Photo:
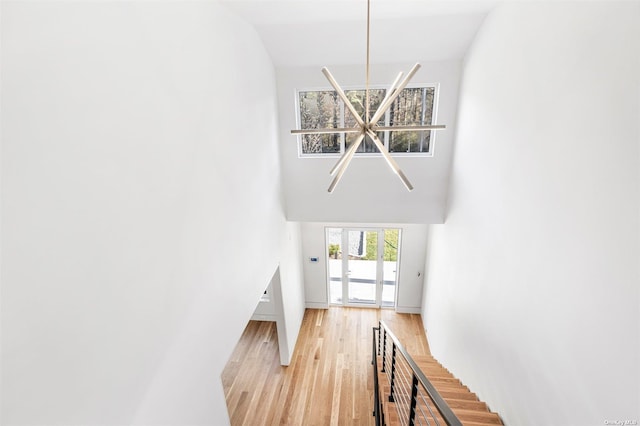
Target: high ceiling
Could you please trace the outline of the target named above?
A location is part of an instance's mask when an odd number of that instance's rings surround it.
[[[228,0],[222,2],[254,26],[262,39],[275,65],[279,67],[363,64],[365,60],[367,0]],[[498,1],[466,1],[448,0],[442,1],[420,0],[371,0],[371,63],[394,63],[449,60],[462,58],[487,13],[497,5]]]

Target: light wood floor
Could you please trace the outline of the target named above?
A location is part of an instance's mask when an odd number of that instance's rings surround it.
[[[275,323],[250,321],[222,374],[222,379],[232,426],[292,425],[373,425],[373,386],[371,361],[372,327],[376,326],[379,319],[383,319],[406,346],[411,355],[429,355],[429,348],[424,334],[420,315],[410,314],[399,314],[389,310],[335,307],[327,310],[308,309],[305,314],[291,364],[287,367],[280,367]]]

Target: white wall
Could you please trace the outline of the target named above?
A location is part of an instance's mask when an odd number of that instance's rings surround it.
[[[2,2],[2,371],[2,424],[145,424],[228,424],[228,417],[219,374],[267,284],[280,264],[283,291],[294,295],[284,298],[288,346],[293,347],[304,306],[298,266],[297,225],[286,223],[281,203],[274,70],[254,30],[216,3],[126,2]]]
[[[273,284],[271,281],[265,290],[266,292],[264,300],[263,300],[262,296],[252,315],[251,320],[256,321],[276,321],[277,316],[276,307],[276,303],[275,298],[273,292]]]
[[[327,308],[329,304],[327,284],[327,273],[325,231],[325,227],[361,227],[384,228],[401,228],[401,249],[398,273],[397,306],[396,310],[400,312],[419,313],[421,308],[424,266],[427,238],[428,225],[416,224],[372,224],[360,223],[356,224],[342,223],[303,223],[301,227],[302,241],[302,252],[306,306],[310,308]],[[319,262],[310,262],[309,257],[317,257]]]
[[[391,171],[382,157],[354,158],[345,174],[333,193],[329,194],[327,189],[333,178],[328,173],[338,158],[298,158],[297,137],[290,134],[291,130],[296,128],[295,93],[296,89],[331,88],[319,68],[277,68],[280,121],[281,158],[283,166],[283,182],[287,203],[287,217],[291,220],[313,222],[443,223],[447,186],[451,158],[456,106],[461,63],[455,62],[422,62],[422,67],[410,82],[418,84],[440,83],[440,95],[436,124],[446,124],[448,129],[438,131],[432,157],[397,157],[397,162],[413,184],[414,190],[410,192],[406,190],[399,178]],[[364,70],[362,66],[328,66],[341,87],[359,87],[364,85]],[[413,64],[371,65],[371,84],[388,87],[400,71],[407,73]]]
[[[449,209],[445,224],[431,226],[427,265],[428,274],[423,313],[434,355],[512,425],[602,425],[609,421],[640,420],[639,367],[639,237],[640,7],[639,3],[584,2],[548,3],[536,2],[504,5],[492,13],[481,29],[464,67]]]
[[[305,296],[303,284],[302,247],[302,238],[301,223],[287,222],[284,237],[282,255],[283,261],[280,265],[282,295],[276,299],[282,301],[282,310],[286,331],[278,329],[278,335],[286,337],[286,345],[280,344],[280,355],[282,365],[289,365],[292,357],[305,310]]]
[[[2,140],[3,136],[1,131],[2,127],[2,104],[1,99],[2,87],[3,61],[1,53],[0,55],[0,188],[3,188],[2,181],[4,175],[3,170],[2,151]],[[3,327],[2,322],[1,308],[2,304],[2,292],[1,288],[3,272],[2,270],[2,266],[1,243],[0,245],[0,354],[2,354],[2,331]],[[0,358],[0,423],[3,416],[3,402],[1,381],[3,366]],[[2,241],[3,234],[2,229],[3,220],[2,219],[2,208],[3,198],[0,190],[0,241]],[[2,49],[2,44],[3,34],[1,29],[3,20],[2,7],[0,2],[0,54]]]

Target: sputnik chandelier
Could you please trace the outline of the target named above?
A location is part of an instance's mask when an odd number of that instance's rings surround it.
[[[380,126],[376,124],[383,116],[419,69],[420,63],[415,64],[404,79],[401,71],[389,88],[375,113],[370,117],[369,75],[370,61],[369,45],[370,41],[370,0],[367,0],[366,56],[365,99],[365,106],[364,117],[360,116],[340,86],[330,72],[327,67],[322,67],[322,72],[325,76],[355,120],[357,126],[348,128],[328,128],[292,130],[291,133],[297,135],[349,133],[358,133],[358,137],[344,153],[330,171],[330,175],[335,176],[328,189],[329,193],[333,192],[346,170],[358,148],[367,135],[371,139],[394,173],[401,179],[407,190],[411,191],[413,187],[411,183],[378,137],[376,132],[383,131],[393,132],[433,130],[444,129],[444,125]]]

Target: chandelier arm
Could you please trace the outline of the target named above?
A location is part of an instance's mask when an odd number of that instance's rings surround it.
[[[395,90],[396,86],[402,77],[404,72],[400,72],[387,91],[384,98],[383,99],[380,104],[378,110],[374,113],[374,117],[378,112],[381,106],[387,101],[389,97],[391,97]],[[370,122],[371,126],[375,125],[375,122]]]
[[[410,191],[414,190],[412,185],[405,174],[404,174],[402,170],[399,169],[398,171],[398,175],[409,192]]]
[[[349,100],[344,92],[338,84],[330,72],[327,67],[323,67],[322,72],[343,101],[345,105],[349,110],[353,116],[356,122],[361,128],[365,128],[366,125],[353,106]]]
[[[358,127],[354,127],[352,128],[329,128],[309,129],[295,130],[291,130],[291,134],[298,134],[302,135],[307,134],[323,134],[346,133],[357,133],[362,132],[362,128]]]
[[[332,193],[337,185],[341,179],[346,169],[346,166],[345,168],[341,168],[337,175],[335,176],[327,190],[330,193]]]
[[[351,161],[354,155],[358,145],[361,143],[364,138],[364,134],[362,134],[360,139],[352,145],[356,148],[352,150],[345,156],[344,160],[337,173],[330,185],[328,189],[328,193],[332,193],[336,186],[339,182]]]
[[[409,191],[414,190],[412,185],[406,176],[399,167],[395,160],[391,156],[380,140],[375,132],[371,130],[367,130],[367,133],[373,141],[377,147],[380,152],[383,156],[392,170],[397,174],[405,186]]]
[[[311,129],[291,130],[291,134],[297,135],[326,134],[349,133],[358,133],[362,132],[362,128],[358,127],[353,127],[349,128],[329,128]],[[370,127],[376,131],[415,131],[432,130],[445,129],[446,125],[436,125],[414,126],[377,126],[373,125]]]
[[[343,165],[347,158],[351,159],[351,158],[357,149],[360,145],[366,134],[361,133],[356,140],[336,163],[330,171],[330,175],[334,175],[337,170]]]
[[[444,129],[447,127],[444,125],[426,125],[422,126],[372,126],[372,129],[377,132],[378,131],[387,131],[391,132],[398,131],[416,131],[433,130],[437,130]]]
[[[380,118],[386,111],[400,94],[415,74],[420,68],[420,64],[416,63],[412,69],[409,72],[405,78],[400,84],[397,89],[385,102],[386,103],[381,104],[376,113],[372,118],[370,122],[376,123]]]

